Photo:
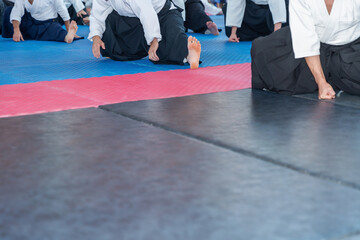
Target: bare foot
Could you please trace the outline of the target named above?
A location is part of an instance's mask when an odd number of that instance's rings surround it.
[[[77,36],[76,33],[78,29],[78,27],[75,21],[71,21],[71,22],[68,34],[65,37],[64,41],[67,43],[72,43],[75,36]]]
[[[211,33],[216,36],[220,34],[219,33],[217,26],[214,22],[210,21],[209,20],[206,24],[209,31],[210,30]]]
[[[190,65],[191,70],[192,69],[196,69],[199,67],[199,63],[201,50],[201,45],[199,41],[194,37],[190,36],[188,39],[188,54],[187,59]]]

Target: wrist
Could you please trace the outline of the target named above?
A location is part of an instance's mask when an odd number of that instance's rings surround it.
[[[93,36],[92,40],[95,41],[99,41],[100,39],[101,41],[100,36],[96,35],[97,36]]]
[[[317,84],[320,89],[321,87],[328,84],[326,80],[327,79],[320,79],[316,81]]]
[[[235,27],[233,26],[231,31],[231,35],[235,35],[237,32],[237,27]]]
[[[151,45],[152,44],[158,43],[158,39],[156,38],[155,38],[151,41]]]

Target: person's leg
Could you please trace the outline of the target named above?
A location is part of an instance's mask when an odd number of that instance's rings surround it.
[[[162,39],[159,43],[159,46],[157,52],[157,56],[159,57],[160,61],[153,63],[168,64],[183,64],[188,54],[187,40],[188,38],[186,34],[184,29],[183,20],[179,11],[175,10],[170,10],[165,8],[158,14]]]
[[[159,18],[161,31],[162,39],[159,43],[159,47],[157,51],[157,56],[159,57],[160,61],[153,63],[164,64],[176,64],[183,65],[186,58],[192,69],[198,69],[201,50],[201,46],[199,41],[195,38],[189,37],[185,34],[185,31],[182,18],[180,12],[175,10],[169,10],[169,8],[165,6],[163,10],[158,14]]]
[[[71,22],[69,32],[63,29],[61,25],[56,21],[51,20],[43,21],[38,21],[32,18],[28,12],[22,19],[21,26],[20,24],[20,29],[23,35],[24,39],[29,39],[43,41],[54,41],[72,43],[77,31],[77,26],[75,21]]]
[[[253,41],[251,52],[252,62],[252,88],[257,89],[266,89],[280,93],[291,94],[297,94],[314,92],[317,90],[317,86],[313,77],[304,59],[295,59],[292,47],[290,30],[289,27],[285,27],[270,35],[265,37],[260,37]]]
[[[325,70],[325,74],[328,80],[331,85],[344,91],[351,94],[360,95],[360,38],[354,42],[350,44],[343,46],[334,46],[324,49],[323,45],[320,53],[326,56],[331,56],[323,62],[328,65],[323,67]]]
[[[205,8],[203,4],[200,0],[187,0],[185,4],[185,7],[186,19],[184,23],[185,27],[192,30],[197,33],[204,33],[208,29],[211,33],[215,35],[219,35],[219,33],[218,29],[216,25],[212,20],[205,12]]]
[[[105,50],[101,48],[101,53],[103,57],[108,57],[114,60],[121,61],[135,60],[140,59],[147,56],[149,47],[144,36],[144,31],[139,19],[135,17],[127,17],[121,16],[115,11],[113,11],[106,20],[106,29],[103,35],[102,40],[105,45]]]

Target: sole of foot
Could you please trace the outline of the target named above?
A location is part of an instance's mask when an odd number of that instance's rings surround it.
[[[68,33],[65,38],[65,42],[68,43],[72,43],[76,35],[76,33],[78,29],[78,27],[75,21],[71,21],[70,26]]]
[[[220,34],[219,33],[217,26],[214,22],[209,21],[209,22],[206,23],[208,29],[212,34],[216,36]]]
[[[190,68],[192,69],[196,69],[200,66],[199,65],[201,50],[201,45],[199,41],[194,37],[190,36],[188,39],[188,55],[187,59],[190,65]]]

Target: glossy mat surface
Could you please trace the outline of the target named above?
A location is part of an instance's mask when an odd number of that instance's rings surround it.
[[[240,152],[259,157],[271,162],[303,172],[307,172],[316,176],[333,180],[360,189],[360,176],[357,172],[360,168],[360,133],[360,112],[355,108],[344,107],[325,102],[309,100],[275,94],[261,91],[243,90],[232,92],[141,102],[118,104],[102,107],[105,109],[157,125],[175,132],[180,132],[205,141]]]
[[[309,240],[336,239],[355,233],[360,227],[360,191],[321,179],[316,178],[217,146],[173,133],[99,109],[92,108],[11,118],[0,119],[0,152],[0,236],[1,240],[26,239],[85,239],[89,240],[134,239],[155,239],[164,240],[181,239],[196,240],[200,239],[221,240],[244,239],[262,240],[303,239]],[[188,111],[200,110],[200,104],[192,107]],[[187,118],[184,111],[182,119]]]

